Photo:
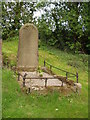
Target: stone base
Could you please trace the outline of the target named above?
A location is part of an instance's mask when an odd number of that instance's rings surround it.
[[[25,71],[29,72],[33,72],[37,70],[37,67],[16,67],[16,68],[18,72],[22,71],[20,72],[24,71],[27,72]]]
[[[42,91],[50,89],[51,90],[55,89],[54,88],[63,92],[66,94],[70,92],[68,91],[72,92],[71,91],[76,93],[76,92],[80,93],[81,91],[82,85],[79,83],[68,84],[68,82],[63,82],[63,87],[62,85],[62,81],[57,78],[51,79],[49,78],[47,81],[47,85],[45,88],[45,79],[40,79],[39,73],[37,71],[31,72],[24,71],[19,73],[23,76],[26,74],[24,73],[26,73],[28,78],[31,77],[39,77],[39,79],[29,79],[25,79],[25,86],[28,92],[30,87],[30,92],[34,90],[38,91]],[[47,73],[43,72],[43,77],[55,77],[55,75],[51,75]],[[23,86],[23,79],[20,75],[20,79],[19,82],[22,89]]]
[[[74,83],[74,86],[71,86],[71,88],[74,92],[81,93],[81,91],[82,85],[79,83]]]

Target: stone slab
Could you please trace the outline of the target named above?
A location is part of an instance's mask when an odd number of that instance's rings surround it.
[[[26,79],[25,82],[26,87],[35,87],[36,86],[41,87],[45,87],[45,79],[33,79],[29,80],[31,79]],[[47,86],[53,86],[60,87],[62,84],[62,82],[58,79],[54,78],[56,79],[48,79],[47,82]],[[21,72],[20,74],[24,75],[26,73],[27,75],[27,77],[39,77],[39,76],[38,72],[34,71],[34,72]],[[48,73],[43,72],[43,77],[53,77],[53,75],[49,75]],[[63,83],[63,86],[67,85],[64,83]],[[22,80],[22,77],[20,77],[20,80]],[[23,85],[23,84],[22,83],[22,85]]]

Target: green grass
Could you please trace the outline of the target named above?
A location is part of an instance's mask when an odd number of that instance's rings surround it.
[[[88,56],[86,55],[72,55],[74,54],[64,52],[41,43],[41,47],[39,49],[39,65],[43,67],[43,63],[44,59],[48,62],[55,66],[59,67],[62,69],[64,69],[70,72],[76,73],[77,70],[79,74],[79,81],[82,85],[82,91],[80,95],[74,93],[67,97],[62,95],[56,91],[53,91],[51,94],[50,92],[46,95],[41,95],[37,93],[36,92],[30,95],[28,95],[24,93],[20,90],[20,85],[19,87],[17,80],[16,82],[16,77],[13,72],[13,71],[10,70],[5,68],[2,72],[3,72],[2,82],[3,88],[2,87],[3,92],[3,96],[2,100],[3,104],[2,106],[3,114],[2,114],[4,118],[9,118],[7,117],[16,118],[84,118],[88,117],[88,64],[87,59],[88,61]],[[4,58],[4,62],[9,64],[9,66],[17,65],[16,64],[16,59],[18,44],[18,39],[17,37],[9,41],[3,41],[3,48],[2,50]],[[53,70],[54,72],[59,75],[65,75],[65,73],[63,73],[54,69]],[[74,79],[75,81],[75,78],[71,78]]]
[[[17,56],[18,40],[18,37],[16,37],[11,40],[10,41],[6,40],[5,43],[3,40],[3,47],[2,51],[4,64],[6,65],[7,64],[11,66],[16,66]]]

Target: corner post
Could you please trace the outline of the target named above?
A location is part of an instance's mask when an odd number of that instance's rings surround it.
[[[25,87],[25,83],[26,75],[28,74],[25,73],[23,77],[23,87]]]
[[[68,78],[68,72],[66,72],[66,81]]]
[[[28,93],[30,93],[30,86],[28,89]]]
[[[45,80],[45,87],[47,87],[47,77]]]
[[[76,72],[76,81],[78,84],[78,72]]]
[[[63,88],[63,79],[62,81],[62,85],[61,85]]]

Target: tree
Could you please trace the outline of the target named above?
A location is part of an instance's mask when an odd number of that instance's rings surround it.
[[[58,1],[59,2],[51,3],[53,2],[44,3],[46,4],[41,5],[44,11],[44,15],[43,13],[42,18],[38,18],[43,20],[42,21],[44,22],[44,24],[43,24],[39,22],[39,27],[40,25],[42,30],[40,30],[40,31],[42,35],[44,34],[47,39],[47,36],[48,38],[48,44],[56,46],[61,49],[64,50],[66,49],[71,50],[74,52],[82,51],[84,53],[85,51],[85,54],[90,47],[90,46],[88,38],[89,28],[89,24],[88,9],[88,3],[71,2],[67,3],[62,3]],[[47,33],[46,35],[45,32],[46,33],[47,30],[48,30],[52,31],[50,33],[51,38],[50,36],[49,38]],[[46,31],[43,32],[43,28],[45,28],[45,23],[47,25]],[[53,7],[51,7],[52,5],[53,4]],[[49,7],[50,9],[47,8]]]
[[[26,2],[9,2],[11,3],[7,2],[9,3],[2,2],[2,24],[1,22],[3,31],[2,35],[2,38],[5,39],[9,38],[7,37],[12,37],[18,34],[18,31],[22,25],[23,24],[27,23],[28,22],[32,23],[35,22],[33,16],[35,10],[36,12],[36,3],[34,2],[28,2],[30,3]]]

